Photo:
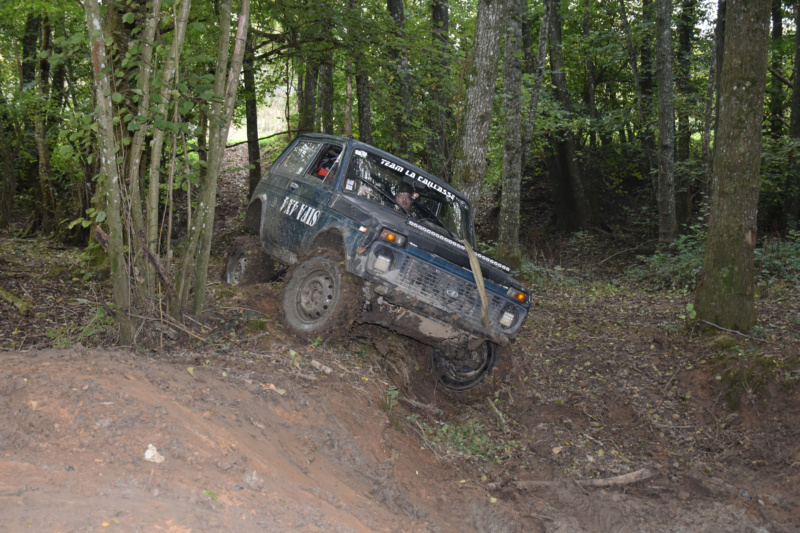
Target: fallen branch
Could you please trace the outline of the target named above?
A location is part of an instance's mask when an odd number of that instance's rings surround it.
[[[7,302],[17,308],[18,312],[22,315],[33,315],[33,310],[32,303],[28,300],[19,297],[1,288],[0,289],[0,297]]]
[[[487,398],[487,402],[496,416],[499,420],[502,426],[504,433],[509,434],[509,429],[506,422],[505,418],[492,401],[491,398]]]
[[[609,478],[597,479],[574,479],[575,483],[583,488],[587,487],[594,488],[602,488],[623,486],[647,480],[658,474],[660,467],[656,466],[652,466],[643,468],[633,472]],[[519,490],[529,490],[539,488],[548,488],[559,485],[563,485],[564,481],[518,480],[510,483]],[[489,488],[499,488],[499,484],[494,483],[495,487]]]

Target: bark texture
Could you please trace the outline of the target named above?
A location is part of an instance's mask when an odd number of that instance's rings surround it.
[[[765,94],[770,10],[771,0],[727,0],[726,22],[723,59],[721,67],[718,124],[713,174],[711,209],[703,271],[696,293],[697,318],[731,329],[745,332],[755,325],[753,253],[757,235],[756,218],[760,183],[761,143],[764,98]]]
[[[541,18],[538,44],[535,62],[531,59],[529,62],[529,74],[533,73],[534,77],[531,90],[529,107],[525,122],[524,132],[522,142],[522,148],[521,167],[524,169],[528,159],[528,156],[533,138],[533,128],[535,120],[543,82],[550,22],[551,18],[550,2],[545,2],[544,7],[544,11]]]
[[[468,79],[460,153],[455,165],[453,180],[454,186],[462,191],[473,205],[478,200],[487,165],[486,158],[492,115],[492,107],[499,57],[498,53],[503,31],[504,0],[479,0],[477,10],[477,19],[474,41],[471,51],[471,60]]]
[[[521,264],[521,255],[519,242],[520,208],[520,190],[522,173],[521,162],[522,153],[521,142],[522,52],[522,25],[523,7],[527,7],[525,0],[508,0],[508,12],[504,54],[503,82],[505,95],[504,102],[505,119],[503,149],[501,201],[497,227],[497,237],[498,245],[495,253],[498,259],[508,264],[513,268],[519,268]]]
[[[253,42],[252,33],[249,33],[246,44],[243,71],[242,75],[245,93],[246,127],[247,133],[248,163],[253,167],[249,171],[249,195],[251,195],[261,178],[261,166],[258,127],[258,119],[253,50]]]
[[[594,215],[587,196],[585,190],[578,161],[578,156],[573,133],[566,130],[559,132],[560,139],[556,140],[556,147],[558,163],[557,170],[561,201],[561,210],[559,225],[565,229],[586,228],[594,221]],[[553,83],[555,87],[556,98],[564,111],[568,114],[572,114],[572,106],[568,88],[562,53],[561,22],[557,0],[549,0],[551,13],[550,38],[550,57]]]
[[[85,0],[84,4],[89,32],[95,84],[95,96],[99,111],[98,126],[99,149],[103,179],[101,197],[105,201],[106,219],[109,231],[109,240],[108,251],[110,260],[114,299],[116,306],[116,321],[120,328],[120,341],[122,345],[131,344],[133,327],[130,315],[130,280],[125,258],[121,204],[120,182],[114,149],[115,143],[112,102],[110,98],[111,91],[105,45],[100,16],[100,8],[98,0]]]
[[[795,35],[794,54],[794,62],[793,73],[794,85],[791,98],[790,135],[795,138],[800,138],[800,45],[800,31],[796,31]],[[795,21],[800,20],[800,0],[795,0],[794,5],[794,15]]]
[[[368,144],[372,144],[371,108],[370,99],[370,80],[367,70],[357,66],[356,83],[357,103],[359,140]]]
[[[672,4],[671,0],[656,0],[657,59],[659,107],[658,154],[658,177],[657,200],[659,216],[659,244],[669,244],[674,240],[676,233],[675,190],[674,178],[675,119],[673,95],[671,20]]]

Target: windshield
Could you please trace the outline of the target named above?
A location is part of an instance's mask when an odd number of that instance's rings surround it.
[[[452,191],[402,165],[366,150],[356,149],[351,157],[343,185],[344,191],[365,198],[401,213],[422,225],[447,236],[474,242],[467,204],[456,196]]]

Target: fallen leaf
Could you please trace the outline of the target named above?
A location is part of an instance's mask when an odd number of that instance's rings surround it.
[[[201,492],[204,495],[211,498],[212,500],[216,501],[217,499],[217,495],[213,491],[207,490],[205,490]]]
[[[554,447],[552,448],[552,452],[554,455],[558,455],[562,450],[562,447],[558,446],[560,447]]]
[[[188,366],[187,371],[192,377],[195,377],[194,370],[194,368],[193,367],[189,367]]]

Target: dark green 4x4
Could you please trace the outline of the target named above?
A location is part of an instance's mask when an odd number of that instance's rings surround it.
[[[315,134],[298,136],[280,155],[254,191],[245,216],[245,226],[258,237],[250,237],[230,252],[226,276],[230,283],[265,280],[273,260],[289,267],[283,290],[284,323],[300,337],[327,339],[344,335],[354,322],[379,324],[430,346],[432,367],[439,382],[449,390],[462,391],[489,384],[509,363],[500,351],[515,339],[531,305],[528,289],[509,275],[510,267],[476,252],[471,205],[460,192],[415,166],[371,146],[346,138]]]

